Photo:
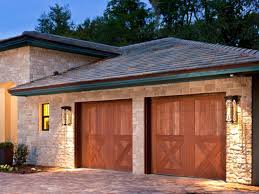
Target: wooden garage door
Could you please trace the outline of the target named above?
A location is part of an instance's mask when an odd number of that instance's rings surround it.
[[[152,99],[151,112],[152,122],[151,126],[152,134],[152,172],[160,174],[171,174],[179,176],[191,176],[205,178],[210,178],[225,179],[225,149],[226,137],[224,117],[225,117],[225,111],[224,94],[216,94],[212,95],[177,97],[165,97]]]
[[[119,101],[95,102],[87,103],[83,103],[81,109],[81,160],[81,167],[94,168],[105,169],[109,169],[123,171],[132,171],[132,106],[130,100],[121,100]]]

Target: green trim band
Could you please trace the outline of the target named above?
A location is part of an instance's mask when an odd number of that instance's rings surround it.
[[[86,91],[96,90],[109,89],[128,87],[138,86],[151,85],[162,84],[176,82],[192,81],[196,80],[211,79],[216,78],[227,77],[231,74],[242,73],[254,73],[259,72],[259,66],[254,66],[252,67],[245,67],[232,69],[218,70],[214,70],[203,72],[197,72],[187,73],[172,75],[168,75],[159,77],[143,78],[138,78],[130,80],[111,81],[105,82],[93,83],[77,85],[55,87],[51,88],[47,88],[26,90],[21,91],[17,90],[10,91],[11,94],[15,96],[27,96],[46,95],[53,94],[66,93]]]
[[[101,58],[109,58],[113,57],[118,56],[118,54],[102,51],[91,49],[69,45],[68,45],[61,43],[50,42],[50,41],[39,39],[27,37],[11,40],[9,40],[4,43],[0,43],[0,51],[3,51],[17,48],[27,46],[31,46],[49,49],[54,50],[71,53],[84,55]]]

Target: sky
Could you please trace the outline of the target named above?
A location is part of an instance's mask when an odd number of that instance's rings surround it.
[[[82,22],[86,18],[93,18],[101,15],[106,7],[108,0],[0,0],[0,39],[8,38],[14,36],[21,34],[24,31],[28,31],[33,30],[37,24],[37,20],[43,12],[47,12],[49,10],[49,6],[51,6],[57,3],[61,5],[68,5],[72,13],[72,19],[76,24]],[[148,0],[142,0],[143,2],[148,3]]]

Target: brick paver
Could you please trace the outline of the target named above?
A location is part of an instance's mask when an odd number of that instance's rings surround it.
[[[187,178],[180,177],[153,175],[135,175],[128,173],[101,170],[81,169],[75,170],[67,170],[56,172],[49,172],[43,173],[22,175],[20,174],[14,174],[0,173],[0,193],[63,193],[138,193],[224,193],[259,193],[259,187],[246,186],[235,184],[226,184],[225,182],[212,180]]]

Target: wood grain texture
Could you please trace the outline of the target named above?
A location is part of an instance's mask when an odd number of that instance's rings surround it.
[[[81,167],[93,168],[108,169],[123,171],[132,171],[132,104],[130,100],[122,100],[118,101],[92,102],[84,103],[82,104],[81,115],[81,138],[82,156],[82,160]]]
[[[191,176],[205,178],[210,178],[225,179],[226,173],[226,129],[224,120],[225,112],[224,94],[205,95],[181,96],[177,97],[161,97],[152,99],[151,108],[151,115],[152,123],[151,127],[152,135],[152,173],[161,174],[171,174],[179,176]]]

